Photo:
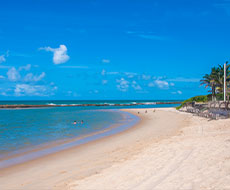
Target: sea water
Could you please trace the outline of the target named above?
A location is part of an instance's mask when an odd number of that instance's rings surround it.
[[[115,109],[117,107],[111,106],[100,107],[90,106],[84,107],[54,107],[42,108],[20,109],[0,109],[0,159],[4,158],[4,157],[28,151],[34,148],[37,148],[41,146],[56,142],[62,143],[62,146],[44,151],[40,155],[59,151],[60,150],[84,143],[125,130],[138,122],[138,118],[131,114]],[[51,101],[53,102],[47,101],[42,102],[40,101],[31,102],[25,101],[27,102],[10,102],[13,104],[32,104],[30,103],[43,104],[53,103],[58,104],[69,104],[76,103],[76,101]],[[125,108],[144,107],[148,108],[151,107],[170,107],[176,105],[159,105],[149,104],[138,106],[129,107],[124,105],[128,103],[123,100],[124,106],[118,108]],[[65,143],[69,140],[75,139],[78,138],[78,140]],[[4,102],[5,104],[9,104],[9,102]],[[75,120],[77,124],[73,124]],[[34,158],[35,154],[31,156]],[[106,130],[106,132],[100,132]]]
[[[120,104],[125,106],[128,104],[133,104],[135,107],[135,103],[143,103],[146,105],[144,106],[149,106],[153,105],[157,102],[173,102],[182,101],[180,100],[38,100],[40,101],[32,100],[14,101],[1,101],[0,99],[0,105],[11,105],[16,104],[35,105],[73,105],[92,104],[97,104],[99,105],[108,104],[112,106],[116,104]]]
[[[121,124],[124,122],[124,118],[120,112],[115,111],[111,110],[91,109],[71,107],[56,107],[54,108],[24,109],[16,109],[0,110],[0,155],[5,153],[22,149],[33,146],[39,145],[43,143],[47,143],[52,141],[63,140],[70,138],[77,137],[92,133],[97,131],[102,130],[115,124]],[[78,124],[73,124],[75,120]]]

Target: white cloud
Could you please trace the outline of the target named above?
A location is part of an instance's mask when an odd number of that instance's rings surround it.
[[[170,85],[171,86],[173,86],[176,84],[172,83],[168,83],[167,81],[163,80],[162,81],[162,77],[157,77],[159,78],[153,81],[154,82],[149,82],[148,85],[150,87],[155,87],[155,86],[161,89],[168,89]]]
[[[177,77],[178,78],[167,79],[167,81],[174,82],[200,82],[200,79],[198,78],[191,78]]]
[[[12,92],[12,88],[0,88],[0,95],[2,96],[6,96],[10,95],[10,92]]]
[[[108,75],[115,75],[119,74],[119,72],[107,72]]]
[[[6,55],[0,55],[0,63],[2,63],[6,61],[5,56]]]
[[[22,78],[19,71],[24,70],[28,71],[29,69],[30,71],[31,66],[29,63],[28,65],[20,67],[19,67],[18,71],[15,67],[10,68],[8,72],[7,73],[8,79],[11,81],[15,81],[13,82],[20,80]],[[32,73],[30,73],[26,74],[23,80],[23,81],[28,82],[37,82],[43,79],[45,76],[46,75],[45,72],[42,72],[41,74],[37,76]]]
[[[132,83],[132,87],[136,90],[142,90],[141,86],[139,84],[138,85],[136,81],[133,81]]]
[[[26,73],[28,74],[22,76],[19,71],[22,70],[26,70],[26,71],[30,69],[31,65],[25,65],[27,66],[20,67],[17,70],[15,67],[11,67],[8,71],[7,73],[8,81],[11,87],[10,89],[4,89],[0,91],[1,95],[5,95],[1,93],[5,93],[8,96],[49,96],[54,95],[54,92],[58,89],[57,86],[53,83],[48,84],[44,81],[40,82],[46,75],[44,71],[42,73],[38,75],[34,75],[33,73]],[[0,75],[0,79],[5,77]],[[37,82],[38,82],[40,83],[38,85]],[[16,84],[14,83],[17,82]]]
[[[72,91],[67,91],[67,96],[71,96],[76,97],[81,96],[77,93]]]
[[[31,69],[31,64],[26,64],[28,65],[19,67],[19,71],[23,70],[28,71]]]
[[[6,51],[6,53],[2,55],[0,55],[0,64],[4,62],[6,62],[6,57],[10,56],[9,55],[9,51]]]
[[[104,68],[101,73],[101,75],[106,75],[104,74],[109,75],[118,75],[120,73],[118,72],[107,72]]]
[[[64,63],[68,61],[70,57],[67,54],[67,47],[64,45],[60,45],[59,48],[54,48],[48,47],[40,48],[40,50],[44,50],[46,51],[53,52],[53,63],[56,64],[60,64]]]
[[[123,73],[129,78],[134,78],[137,74],[136,73],[128,72]]]
[[[48,86],[42,85],[38,85],[22,84],[17,84],[14,91],[15,96],[46,96],[53,95],[53,93],[51,93],[57,89],[57,87],[53,87],[51,88]]]
[[[5,77],[1,75],[0,74],[0,79],[4,79]]]
[[[163,89],[168,89],[169,87],[169,83],[166,81],[160,80],[158,79],[153,82],[157,85],[158,88]]]
[[[45,76],[45,72],[42,72],[40,75],[36,76],[35,77],[32,73],[28,73],[24,78],[24,81],[29,82],[36,82],[42,80]]]
[[[182,92],[182,91],[179,90],[175,92],[172,92],[172,94],[180,94],[181,96]]]
[[[102,62],[105,63],[110,63],[110,60],[108,59],[102,59]]]
[[[145,80],[150,80],[151,78],[151,76],[149,75],[142,75],[142,78]]]
[[[150,87],[154,87],[156,85],[152,82],[151,82],[147,85]]]
[[[123,78],[122,77],[119,81],[117,78],[116,82],[119,84],[117,86],[118,90],[125,92],[128,90],[129,86],[129,81],[128,81]]]
[[[20,73],[15,69],[17,68],[13,67],[12,68],[8,70],[7,75],[9,80],[12,81],[16,81],[20,79],[21,78]]]
[[[118,72],[107,72],[104,68],[101,73],[101,75],[117,75],[121,73]]]
[[[41,93],[45,92],[46,88],[45,86],[36,85],[22,84],[17,84],[15,89],[14,91],[16,96],[23,96],[27,95],[31,96],[35,95],[36,96],[40,96],[41,94]]]

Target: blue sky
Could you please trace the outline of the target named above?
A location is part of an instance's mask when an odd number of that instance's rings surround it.
[[[51,99],[176,99],[183,99],[196,95],[204,94],[208,91],[200,86],[199,81],[204,74],[209,72],[212,66],[222,64],[230,58],[230,0],[173,0],[67,0],[63,1],[41,0],[0,1],[0,100]]]

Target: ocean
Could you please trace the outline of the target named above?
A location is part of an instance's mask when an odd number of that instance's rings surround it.
[[[44,146],[44,147],[52,143],[65,144],[65,145],[55,149],[50,149],[49,153],[67,148],[106,136],[123,131],[134,125],[134,124],[138,122],[139,118],[126,112],[120,111],[119,108],[145,108],[168,107],[172,107],[177,105],[170,104],[156,105],[154,101],[1,101],[0,104],[26,104],[30,105],[61,104],[109,104],[113,105],[118,103],[123,105],[118,107],[114,106],[105,106],[101,107],[93,106],[65,107],[52,107],[40,108],[18,109],[0,109],[0,159],[39,148]],[[134,102],[143,102],[147,104],[141,105],[126,106],[126,105]],[[75,120],[77,124],[73,124]]]
[[[103,105],[104,104],[108,104],[112,106],[116,104],[123,104],[124,106],[128,104],[145,103],[143,104],[150,105],[154,104],[157,102],[171,102],[182,101],[180,100],[33,100],[15,101],[1,101],[0,99],[0,105],[12,105],[16,104],[33,105],[74,105],[93,104],[99,104]]]

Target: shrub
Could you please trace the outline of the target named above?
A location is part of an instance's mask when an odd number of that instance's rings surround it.
[[[180,106],[176,107],[177,111],[178,110],[182,107],[187,103],[194,102],[208,102],[210,99],[211,98],[210,95],[199,95],[201,96],[196,96],[188,99],[182,102]]]

